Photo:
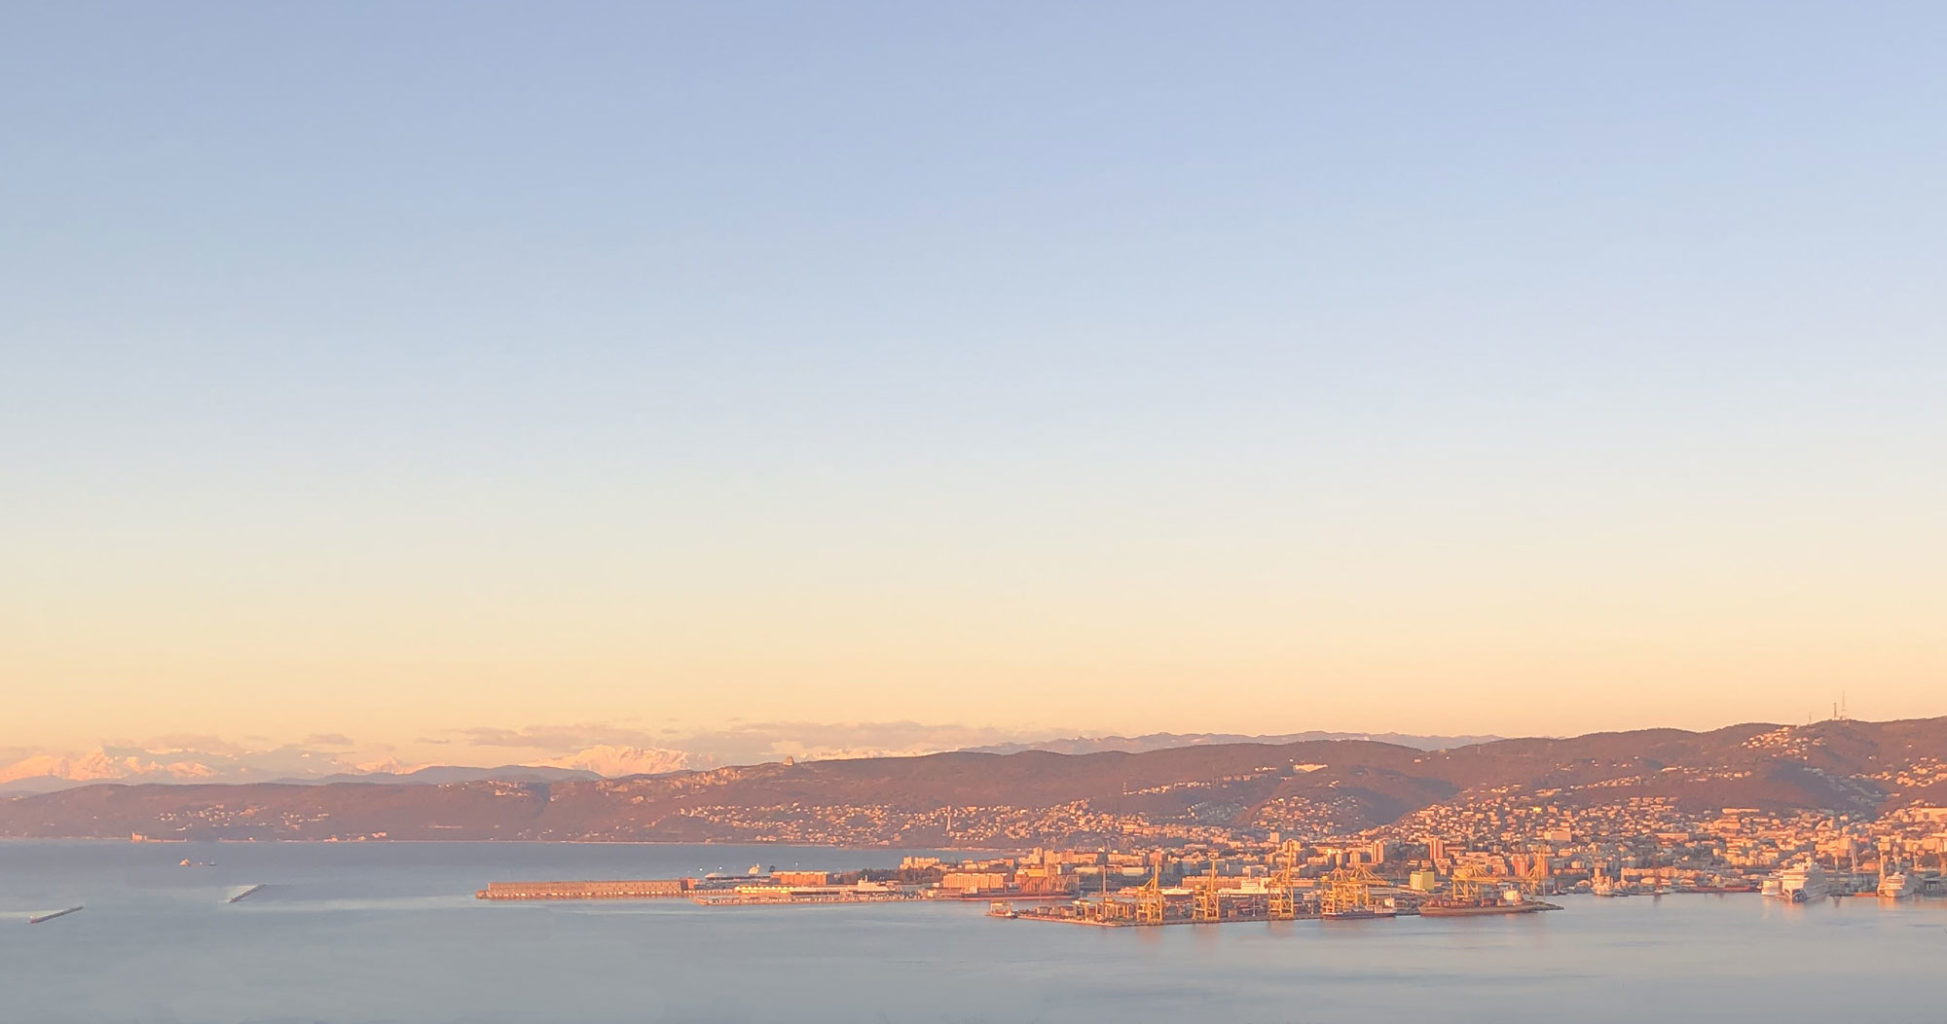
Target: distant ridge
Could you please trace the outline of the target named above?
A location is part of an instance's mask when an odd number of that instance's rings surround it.
[[[1430,751],[1449,749],[1499,741],[1502,737],[1491,735],[1432,736],[1395,733],[1365,733],[1308,731],[1288,734],[1256,735],[1210,733],[1181,734],[1162,732],[1130,737],[1116,736],[1084,737],[998,744],[965,748],[969,752],[1005,754],[1038,751],[1066,754],[1087,754],[1109,752],[1137,753],[1182,747],[1249,743],[1275,745],[1311,742],[1356,740],[1378,742]]]
[[[0,800],[0,837],[272,840],[363,839],[806,843],[816,845],[998,848],[1111,842],[1134,832],[1184,841],[1242,834],[1362,835],[1435,807],[1493,816],[1516,794],[1601,821],[1626,807],[1654,804],[1695,819],[1732,807],[1866,819],[1912,806],[1947,806],[1947,718],[1883,722],[1833,720],[1800,726],[1748,723],[1705,732],[1653,729],[1558,738],[1507,739],[1437,751],[1360,738],[1268,743],[1196,743],[1141,752],[956,752],[921,756],[795,761],[600,779],[522,782],[495,779],[449,783],[348,781],[321,785],[102,783]]]
[[[157,778],[145,776],[118,778],[66,778],[49,775],[30,776],[0,783],[0,797],[44,794],[103,784],[157,784],[178,785],[211,784],[246,785],[257,784],[311,786],[339,784],[375,784],[438,785],[489,781],[520,784],[592,780],[605,777],[593,771],[548,766],[508,765],[485,767],[435,765],[404,772],[338,772],[326,775],[287,775],[266,779],[241,779]]]
[[[528,783],[599,779],[605,777],[593,771],[548,766],[504,765],[489,768],[480,767],[435,765],[404,772],[337,773],[319,777],[301,777],[275,780],[281,784],[315,785],[346,783],[362,783],[447,784],[486,781],[514,783]]]

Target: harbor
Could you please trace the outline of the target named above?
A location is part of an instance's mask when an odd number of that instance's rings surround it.
[[[1715,1019],[1745,1021],[1753,1004],[1778,1022],[1810,1019],[1797,1005],[1842,1021],[1867,980],[1887,1020],[1927,1022],[1947,986],[1929,967],[1947,919],[1947,900],[1851,898],[1793,907],[1752,894],[1598,899],[1585,893],[1537,896],[1566,910],[1464,920],[1412,913],[1411,856],[1373,871],[1391,882],[1372,896],[1396,901],[1395,916],[1318,918],[1321,877],[1302,878],[1293,922],[1264,921],[1257,877],[1233,856],[1220,857],[1223,923],[1199,928],[1188,920],[1204,865],[1164,864],[1160,888],[1170,889],[1166,927],[1071,925],[1026,916],[1100,899],[1100,871],[1059,898],[968,898],[930,878],[917,884],[941,895],[904,902],[698,905],[689,899],[493,901],[471,898],[490,881],[681,879],[766,857],[830,868],[834,884],[856,871],[897,874],[903,851],[592,845],[537,848],[500,844],[337,846],[267,844],[216,851],[232,875],[199,879],[156,898],[182,853],[158,859],[154,847],[77,843],[0,845],[0,907],[12,907],[10,1020],[151,1020],[159,1004],[182,1021],[238,1020],[250,1011],[231,990],[242,964],[276,972],[284,1018],[261,1012],[247,1019],[542,1021],[560,1020],[563,991],[594,994],[589,1020],[781,1020],[841,1024],[858,1020],[852,990],[874,993],[868,1011],[898,1022],[1060,1020],[1077,1024],[1163,1024],[1197,1014],[1220,1020],[1539,1021],[1572,1013],[1583,1024],[1629,1024],[1630,997],[1665,971],[1692,978],[1759,953],[1787,966],[1733,990],[1737,1004]],[[147,969],[162,958],[177,972],[162,994],[120,997],[86,979]],[[1459,1018],[1427,1012],[1425,996],[1460,974],[1474,978],[1482,1013]],[[1128,900],[1156,874],[1153,865],[1130,887],[1111,871],[1110,897]],[[232,885],[268,881],[271,889],[226,907]],[[67,958],[77,965],[72,985],[36,969]],[[26,928],[25,917],[83,904],[86,911]],[[996,899],[1023,913],[1016,920],[985,916]],[[1497,993],[1526,983],[1541,988],[1504,1002]],[[334,973],[305,972],[335,952]],[[1548,1012],[1520,1017],[1532,997]]]
[[[1512,879],[1462,873],[1443,892],[1429,893],[1404,889],[1363,868],[1337,869],[1316,880],[1301,879],[1290,866],[1274,876],[1231,886],[1228,877],[1209,872],[1188,886],[1164,887],[1159,870],[1141,887],[1077,899],[1061,905],[1020,907],[1002,899],[990,904],[989,917],[1110,927],[1150,927],[1177,924],[1213,924],[1315,920],[1324,922],[1390,919],[1403,916],[1464,917],[1516,915],[1563,909],[1558,905],[1535,898]]]
[[[912,853],[897,866],[851,870],[778,870],[759,863],[740,873],[715,872],[681,878],[490,882],[475,895],[489,901],[682,899],[706,908],[985,901],[990,919],[1116,927],[1299,921],[1338,922],[1526,916],[1565,909],[1551,898],[1578,893],[1598,897],[1759,894],[1795,903],[1840,896],[1875,896],[1888,903],[1939,892],[1940,877],[1884,856],[1871,873],[1827,871],[1807,857],[1775,867],[1769,876],[1713,864],[1665,864],[1621,847],[1562,856],[1541,847],[1508,853],[1453,848],[1437,838],[1421,844],[1307,842],[1280,837],[1256,844],[1080,849],[1039,848],[1023,853],[974,852],[957,858]]]

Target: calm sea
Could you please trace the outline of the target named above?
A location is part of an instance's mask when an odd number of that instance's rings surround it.
[[[485,881],[524,878],[660,877],[749,868],[892,866],[902,853],[777,847],[463,844],[168,844],[0,842],[0,1020],[27,1022],[727,1022],[1395,1022],[1640,1022],[1947,1021],[1947,900],[1884,905],[1865,899],[1789,908],[1752,896],[1564,897],[1565,911],[1519,918],[1109,929],[986,919],[983,904],[702,909],[683,901],[587,904],[488,904],[471,896]],[[30,927],[26,915],[80,903],[85,912]],[[223,902],[237,886],[268,887],[237,905]]]

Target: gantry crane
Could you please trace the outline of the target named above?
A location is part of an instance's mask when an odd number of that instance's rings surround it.
[[[1301,846],[1294,839],[1281,845],[1279,854],[1284,866],[1276,873],[1267,891],[1266,908],[1267,920],[1284,921],[1295,920],[1297,912],[1296,869]]]
[[[1164,923],[1166,902],[1160,887],[1160,861],[1154,869],[1151,879],[1138,889],[1135,907],[1136,923],[1140,925],[1160,925]]]
[[[1351,869],[1339,868],[1325,876],[1325,886],[1321,896],[1321,914],[1332,915],[1371,909],[1373,904],[1371,893],[1373,887],[1383,882],[1364,865]]]
[[[1548,854],[1538,852],[1534,857],[1534,862],[1527,874],[1517,881],[1522,893],[1538,897],[1549,895],[1553,889],[1554,881],[1549,869]]]
[[[1102,868],[1102,878],[1100,892],[1093,904],[1091,918],[1105,923],[1124,918],[1131,910],[1123,900],[1111,897],[1109,887],[1108,867],[1105,863]]]
[[[1221,907],[1216,860],[1212,857],[1207,874],[1199,880],[1193,895],[1192,921],[1198,923],[1217,923],[1221,921]]]
[[[1480,904],[1492,901],[1492,888],[1506,880],[1494,875],[1484,867],[1472,864],[1464,864],[1456,868],[1451,880],[1452,895],[1456,902],[1464,904]]]

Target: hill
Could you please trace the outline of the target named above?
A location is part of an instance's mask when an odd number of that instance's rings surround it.
[[[1531,803],[1586,810],[1647,804],[1698,817],[1731,807],[1873,816],[1906,804],[1947,802],[1947,718],[1880,723],[1832,721],[1806,726],[1740,725],[1702,733],[1668,729],[1593,734],[1565,739],[1506,739],[1437,751],[1363,739],[1194,745],[1131,753],[957,752],[925,756],[767,764],[614,779],[472,779],[435,784],[362,780],[327,784],[143,785],[100,784],[0,801],[0,836],[125,837],[256,839],[466,839],[810,842],[856,844],[1002,846],[1086,842],[1138,834],[1162,843],[1276,830],[1314,836],[1346,835],[1453,814],[1500,814]]]

